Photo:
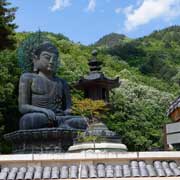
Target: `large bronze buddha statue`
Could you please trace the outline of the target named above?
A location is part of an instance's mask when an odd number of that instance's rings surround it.
[[[20,120],[20,129],[34,129],[52,127],[59,127],[67,129],[71,128],[76,129],[86,129],[87,125],[86,119],[79,116],[74,116],[70,115],[71,111],[71,98],[68,86],[65,80],[59,78],[55,75],[56,73],[58,58],[58,51],[56,47],[49,42],[40,44],[33,53],[32,63],[33,67],[33,72],[28,72],[21,75],[19,85],[19,110],[23,115]]]

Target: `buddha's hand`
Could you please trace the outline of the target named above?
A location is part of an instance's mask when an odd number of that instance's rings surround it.
[[[47,116],[49,120],[55,121],[56,120],[56,116],[54,112],[52,110],[48,109],[45,109],[44,107],[43,112],[46,116]]]
[[[64,115],[70,115],[72,113],[72,109],[67,109],[64,111]]]

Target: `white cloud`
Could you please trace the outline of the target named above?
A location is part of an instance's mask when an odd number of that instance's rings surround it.
[[[126,16],[127,16],[133,12],[133,6],[131,4],[129,7],[128,5],[125,9],[124,7],[124,10],[123,10]]]
[[[88,6],[86,10],[90,12],[94,12],[96,7],[96,0],[89,0]]]
[[[134,8],[131,6],[128,7],[124,9],[124,12],[126,16],[125,25],[125,27],[126,31],[130,31],[138,27],[139,26],[149,23],[152,19],[153,20],[157,18],[162,18],[165,20],[169,20],[175,17],[180,16],[180,0],[143,0],[138,8]]]
[[[54,4],[51,9],[53,12],[58,10],[62,10],[67,7],[70,6],[71,6],[71,1],[69,0],[55,0],[54,3]]]
[[[116,8],[115,11],[116,14],[119,14],[120,13],[122,9],[120,8]]]

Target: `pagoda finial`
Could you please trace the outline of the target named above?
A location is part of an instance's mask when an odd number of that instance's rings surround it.
[[[98,51],[95,49],[91,52],[92,56],[97,57]]]
[[[93,55],[91,56],[93,56],[91,60],[90,59],[88,64],[89,64],[90,71],[92,72],[96,72],[101,70],[101,65],[102,63],[101,62],[97,60],[97,56],[98,52],[97,50],[93,50],[91,54]]]

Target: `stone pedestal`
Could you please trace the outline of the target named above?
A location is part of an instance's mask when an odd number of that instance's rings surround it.
[[[54,153],[65,152],[68,150],[69,146],[73,145],[73,139],[77,136],[77,132],[79,132],[79,130],[74,130],[69,129],[67,130],[60,128],[44,128],[40,129],[28,130],[23,130],[15,131],[11,133],[4,135],[5,140],[9,141],[12,145],[13,151],[13,153],[48,153]]]
[[[109,152],[123,152],[127,151],[127,147],[121,142],[121,138],[114,132],[109,130],[106,126],[105,124],[100,122],[101,123],[95,123],[91,125],[90,126],[86,132],[84,132],[85,142],[78,142],[78,138],[77,136],[77,140],[74,145],[69,147],[68,151],[71,152],[91,151],[100,152],[98,151]],[[91,136],[97,137],[97,140],[94,140],[94,142],[86,142],[86,138],[90,137]]]
[[[94,142],[96,143],[87,143],[77,144],[70,147],[68,151],[71,152],[79,152],[83,151],[94,152],[126,152],[127,150],[127,149],[126,145],[120,143],[116,143],[104,142],[98,143]]]

